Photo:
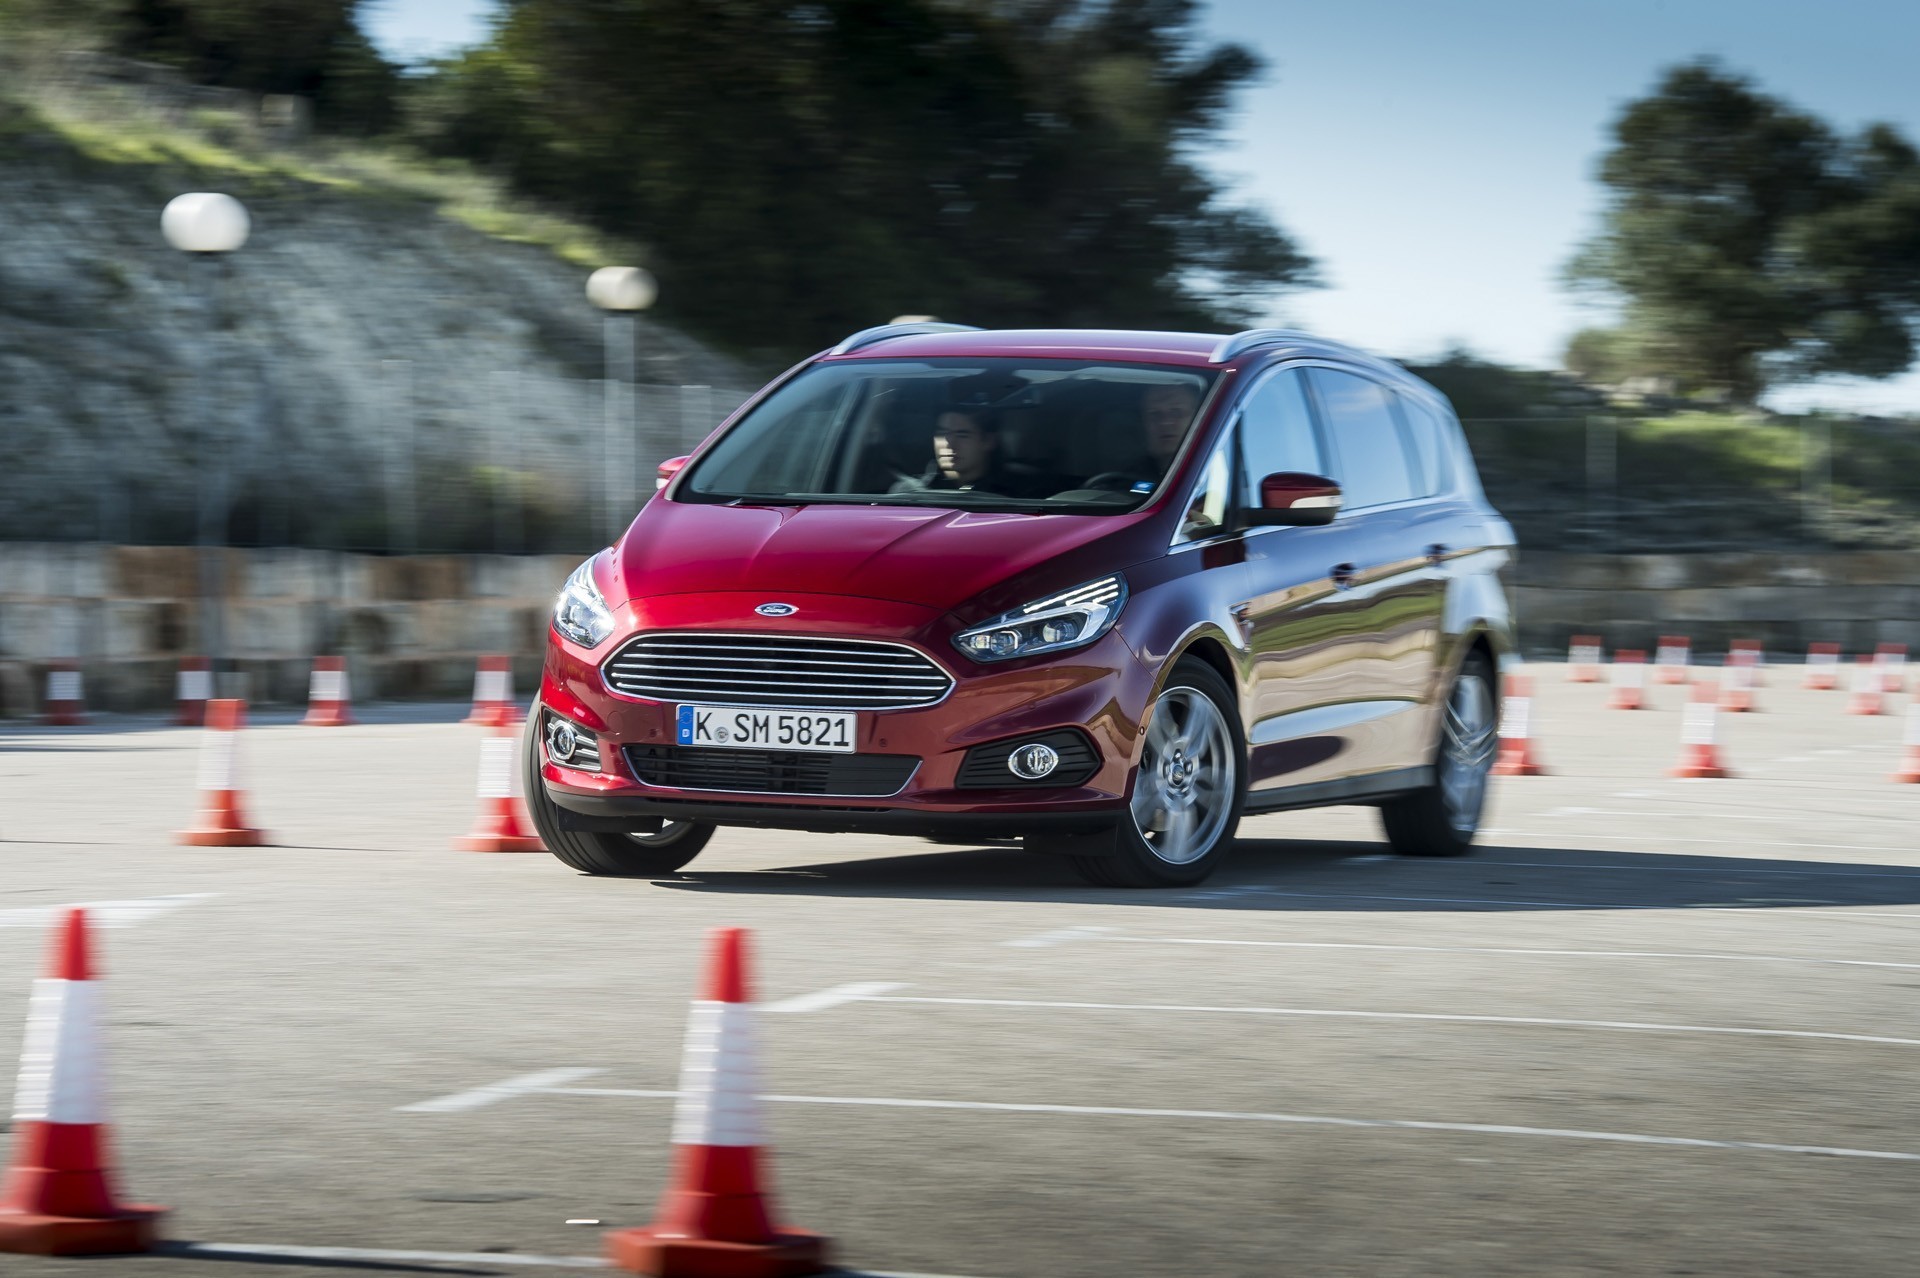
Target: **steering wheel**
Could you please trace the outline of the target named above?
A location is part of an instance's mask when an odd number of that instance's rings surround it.
[[[1140,482],[1136,476],[1124,472],[1109,471],[1100,473],[1083,482],[1079,487],[1083,489],[1098,489],[1110,491],[1129,491],[1135,483]]]

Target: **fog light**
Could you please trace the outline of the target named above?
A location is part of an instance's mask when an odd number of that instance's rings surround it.
[[[1008,767],[1017,776],[1026,780],[1038,780],[1046,777],[1056,769],[1060,761],[1059,753],[1045,743],[1027,743],[1015,749],[1008,757]]]
[[[565,720],[550,716],[547,727],[546,740],[549,755],[557,764],[571,761],[580,744],[578,735],[571,724]]]

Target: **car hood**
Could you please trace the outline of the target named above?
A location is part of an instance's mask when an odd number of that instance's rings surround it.
[[[765,591],[772,602],[784,592],[845,595],[906,602],[952,612],[973,600],[995,612],[1024,602],[1025,575],[1047,565],[1043,592],[1123,567],[1137,558],[1126,549],[1142,532],[1142,515],[1031,515],[877,506],[727,506],[654,500],[645,507],[615,551],[613,589],[627,599],[647,596],[726,591]]]

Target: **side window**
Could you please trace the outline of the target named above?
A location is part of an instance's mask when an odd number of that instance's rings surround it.
[[[1449,432],[1434,409],[1413,396],[1398,393],[1397,399],[1412,447],[1417,496],[1430,496],[1452,486],[1453,463]]]
[[[1233,454],[1237,432],[1230,431],[1215,448],[1200,476],[1174,539],[1175,544],[1200,541],[1226,529],[1233,490]]]
[[[1327,466],[1309,406],[1302,371],[1288,368],[1263,382],[1241,406],[1239,429],[1242,452],[1242,506],[1259,506],[1259,483],[1266,475],[1286,471],[1327,475]]]
[[[1337,463],[1332,476],[1343,486],[1345,508],[1356,509],[1412,499],[1417,491],[1402,436],[1394,418],[1387,388],[1367,378],[1337,370],[1315,367],[1310,375],[1327,423],[1330,441]]]

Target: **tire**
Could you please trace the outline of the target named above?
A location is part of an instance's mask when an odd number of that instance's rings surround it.
[[[662,877],[676,873],[692,860],[710,840],[716,828],[712,822],[666,822],[657,835],[565,830],[559,827],[558,808],[548,796],[539,770],[543,747],[539,732],[540,708],[537,702],[530,715],[522,752],[527,807],[536,830],[548,850],[563,863],[585,874],[632,877]]]
[[[1100,855],[1073,855],[1074,868],[1089,882],[1101,886],[1136,888],[1188,887],[1207,879],[1229,855],[1245,800],[1247,755],[1235,697],[1227,682],[1211,667],[1194,659],[1180,660],[1147,712],[1141,764],[1135,771],[1128,808],[1111,836],[1100,839],[1113,851]]]
[[[1484,808],[1488,777],[1498,748],[1498,706],[1493,666],[1487,657],[1477,649],[1470,654],[1448,692],[1434,765],[1434,783],[1381,805],[1380,812],[1387,840],[1396,855],[1452,858],[1470,852]]]

